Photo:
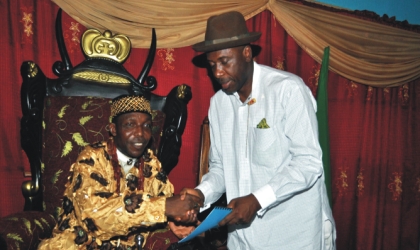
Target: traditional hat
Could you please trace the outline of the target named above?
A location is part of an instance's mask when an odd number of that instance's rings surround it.
[[[248,32],[245,20],[243,16],[240,12],[235,11],[231,11],[216,16],[212,16],[208,19],[207,24],[205,36],[205,41],[195,44],[191,47],[196,51],[201,52],[207,52],[230,48],[242,45],[248,44],[257,40],[260,38],[261,34],[260,32]]]
[[[142,112],[151,115],[151,110],[150,101],[143,96],[133,95],[122,95],[113,99],[111,103],[111,115],[112,119],[115,119],[119,115],[131,112]]]

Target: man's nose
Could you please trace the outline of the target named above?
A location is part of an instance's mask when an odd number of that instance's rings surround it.
[[[140,124],[139,126],[136,126],[135,129],[135,134],[141,136],[143,136],[144,130],[143,132],[143,128]]]
[[[224,72],[221,66],[222,65],[216,65],[215,69],[214,70],[214,74],[216,78],[218,78],[224,75]]]

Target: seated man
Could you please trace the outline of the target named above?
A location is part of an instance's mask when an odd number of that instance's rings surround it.
[[[143,239],[143,245],[149,233],[153,231],[155,226],[166,221],[168,217],[178,222],[191,223],[196,221],[197,211],[202,204],[199,198],[191,195],[184,200],[180,199],[179,195],[173,196],[174,188],[163,172],[159,161],[151,150],[147,148],[152,135],[152,123],[150,103],[144,96],[120,96],[113,100],[111,106],[112,122],[109,127],[112,137],[106,142],[101,142],[88,146],[80,153],[76,162],[72,164],[69,178],[63,200],[63,208],[57,225],[54,229],[52,238],[43,240],[40,244],[38,249],[113,249],[117,247],[124,249],[139,249],[138,243],[139,239]]]

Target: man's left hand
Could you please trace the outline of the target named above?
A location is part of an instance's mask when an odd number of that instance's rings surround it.
[[[176,222],[170,221],[168,222],[170,230],[180,239],[182,239],[188,236],[191,232],[195,230],[195,228],[200,224],[199,220],[195,225],[189,224],[181,224]]]
[[[261,207],[257,199],[252,193],[248,195],[243,197],[239,197],[231,200],[227,207],[232,208],[232,212],[218,224],[220,226],[238,224],[249,224],[254,217],[256,213]]]

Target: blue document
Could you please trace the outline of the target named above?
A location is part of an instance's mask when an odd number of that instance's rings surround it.
[[[232,210],[231,208],[221,207],[216,206],[209,214],[204,221],[202,221],[200,225],[190,234],[186,237],[180,240],[179,243],[187,242],[188,241],[194,238],[204,232],[210,229],[217,227],[219,222],[225,218]]]

